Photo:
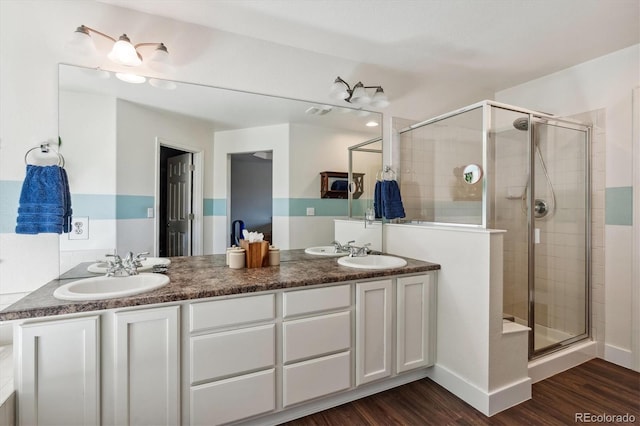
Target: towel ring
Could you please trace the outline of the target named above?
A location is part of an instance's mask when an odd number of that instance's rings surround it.
[[[383,170],[378,171],[376,174],[376,180],[396,180],[396,174],[394,170],[389,166],[384,166]],[[390,174],[390,176],[389,177],[385,174]]]
[[[31,148],[25,153],[24,160],[25,164],[29,165],[28,158],[29,154],[35,150],[40,149],[42,153],[49,153],[50,151],[49,143],[43,143],[39,145],[41,146]],[[62,154],[60,154],[57,150],[53,149],[52,148],[53,153],[58,157],[58,161],[57,165],[63,168],[65,164],[65,160]]]

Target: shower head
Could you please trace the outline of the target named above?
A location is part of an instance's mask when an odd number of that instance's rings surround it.
[[[527,117],[519,117],[513,121],[513,125],[517,130],[526,131],[528,130],[529,124],[529,118]]]

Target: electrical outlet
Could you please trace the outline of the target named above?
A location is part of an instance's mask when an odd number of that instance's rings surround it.
[[[315,208],[313,207],[307,207],[306,210],[306,215],[309,216],[314,216],[315,214]]]
[[[72,217],[71,225],[71,229],[68,235],[69,240],[85,240],[89,239],[89,217]]]

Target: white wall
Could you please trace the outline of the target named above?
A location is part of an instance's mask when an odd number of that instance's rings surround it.
[[[72,194],[73,216],[89,217],[88,239],[70,240],[67,235],[60,236],[60,269],[61,273],[77,265],[78,261],[92,261],[108,253],[112,253],[116,246],[115,197],[108,197],[116,194],[116,171],[115,167],[116,145],[116,99],[110,96],[65,90],[61,90],[59,94],[60,115],[59,120],[59,134],[62,140],[61,150],[65,158],[65,168],[69,177],[69,184]],[[111,210],[103,212],[104,217],[94,217],[74,203],[74,199],[90,194],[113,202],[102,207]]]
[[[605,169],[604,173],[606,188],[629,187],[634,186],[632,161],[634,148],[638,148],[639,140],[632,140],[632,90],[640,85],[640,45],[636,45],[533,81],[496,93],[496,100],[536,110],[546,111],[562,116],[570,116],[589,111],[605,109],[605,123],[593,123],[597,132],[598,127],[606,129]],[[632,312],[638,309],[638,302],[633,306],[633,294],[638,294],[640,279],[632,277],[632,264],[639,261],[631,258],[633,233],[631,226],[606,223],[605,228],[604,254],[595,250],[592,255],[604,258],[604,294],[595,293],[593,297],[594,321],[603,323],[605,336],[596,336],[600,342],[599,354],[612,362],[631,368],[633,359],[632,348],[634,339],[640,339],[637,332],[632,334]],[[606,194],[596,194],[595,203],[602,201]],[[635,227],[639,226],[636,220]]]
[[[117,158],[115,164],[117,179],[117,195],[152,196],[156,194],[157,163],[159,154],[157,150],[157,141],[187,150],[201,153],[203,160],[203,196],[211,199],[213,192],[213,125],[209,122],[191,117],[144,107],[127,101],[117,100]],[[154,219],[135,218],[117,220],[117,253],[125,253],[129,251],[154,253],[154,228],[156,224]],[[207,248],[212,245],[212,235],[204,234],[204,244]],[[202,212],[193,212],[198,215],[197,220],[202,220]],[[154,206],[157,211],[159,199]],[[156,210],[155,218],[159,216]]]
[[[387,224],[383,226],[386,252],[441,264],[441,269],[438,273],[437,296],[437,326],[436,365],[431,374],[431,378],[486,415],[490,415],[530,398],[531,386],[527,373],[527,329],[523,327],[515,334],[503,332],[502,308],[503,278],[502,269],[503,255],[502,232],[482,229]]]

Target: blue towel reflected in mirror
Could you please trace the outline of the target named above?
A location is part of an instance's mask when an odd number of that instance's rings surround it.
[[[374,192],[374,209],[376,218],[384,217],[388,219],[405,218],[405,213],[398,184],[395,180],[383,180],[381,181],[376,181]]]

